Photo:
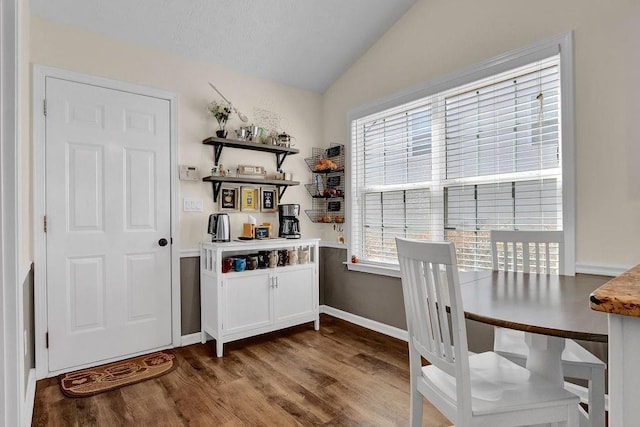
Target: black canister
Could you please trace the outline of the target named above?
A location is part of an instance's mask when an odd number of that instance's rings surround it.
[[[266,269],[268,267],[269,257],[269,252],[267,251],[261,251],[257,254],[258,258],[258,268],[262,269]]]
[[[288,263],[288,251],[285,249],[281,250],[278,250],[278,266],[286,266]]]

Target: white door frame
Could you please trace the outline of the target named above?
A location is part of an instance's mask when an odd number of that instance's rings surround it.
[[[48,329],[47,310],[46,261],[46,235],[43,229],[43,218],[45,214],[45,122],[43,113],[45,94],[45,78],[52,77],[168,100],[170,104],[170,173],[171,187],[170,191],[171,205],[171,279],[172,347],[179,346],[181,338],[180,292],[180,276],[178,200],[177,100],[176,94],[159,89],[70,71],[36,64],[33,69],[33,121],[34,167],[33,175],[34,191],[34,291],[36,374],[37,379],[53,376],[60,372],[49,372],[45,334]]]
[[[21,252],[20,234],[21,230],[21,211],[20,184],[22,142],[20,132],[20,99],[19,95],[20,81],[20,18],[21,14],[20,1],[0,1],[0,150],[1,154],[0,169],[0,425],[22,425],[26,423],[23,411],[25,406],[24,367],[22,348],[22,308],[21,304],[22,288],[19,276],[19,267]]]

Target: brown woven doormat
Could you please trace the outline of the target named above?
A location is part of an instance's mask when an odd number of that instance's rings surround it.
[[[161,376],[173,370],[176,365],[175,355],[169,350],[165,350],[95,367],[59,375],[60,386],[63,394],[69,397],[86,397]]]

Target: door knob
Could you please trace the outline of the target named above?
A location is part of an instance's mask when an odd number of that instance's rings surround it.
[[[163,238],[161,238],[158,242],[159,245],[163,247],[167,245],[168,243],[167,239]]]

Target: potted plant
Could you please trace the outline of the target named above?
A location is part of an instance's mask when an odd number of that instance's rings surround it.
[[[226,138],[227,133],[225,130],[225,126],[231,112],[231,108],[230,104],[226,103],[221,103],[214,100],[209,104],[208,109],[217,121],[220,129],[216,131],[216,135],[221,138]]]

